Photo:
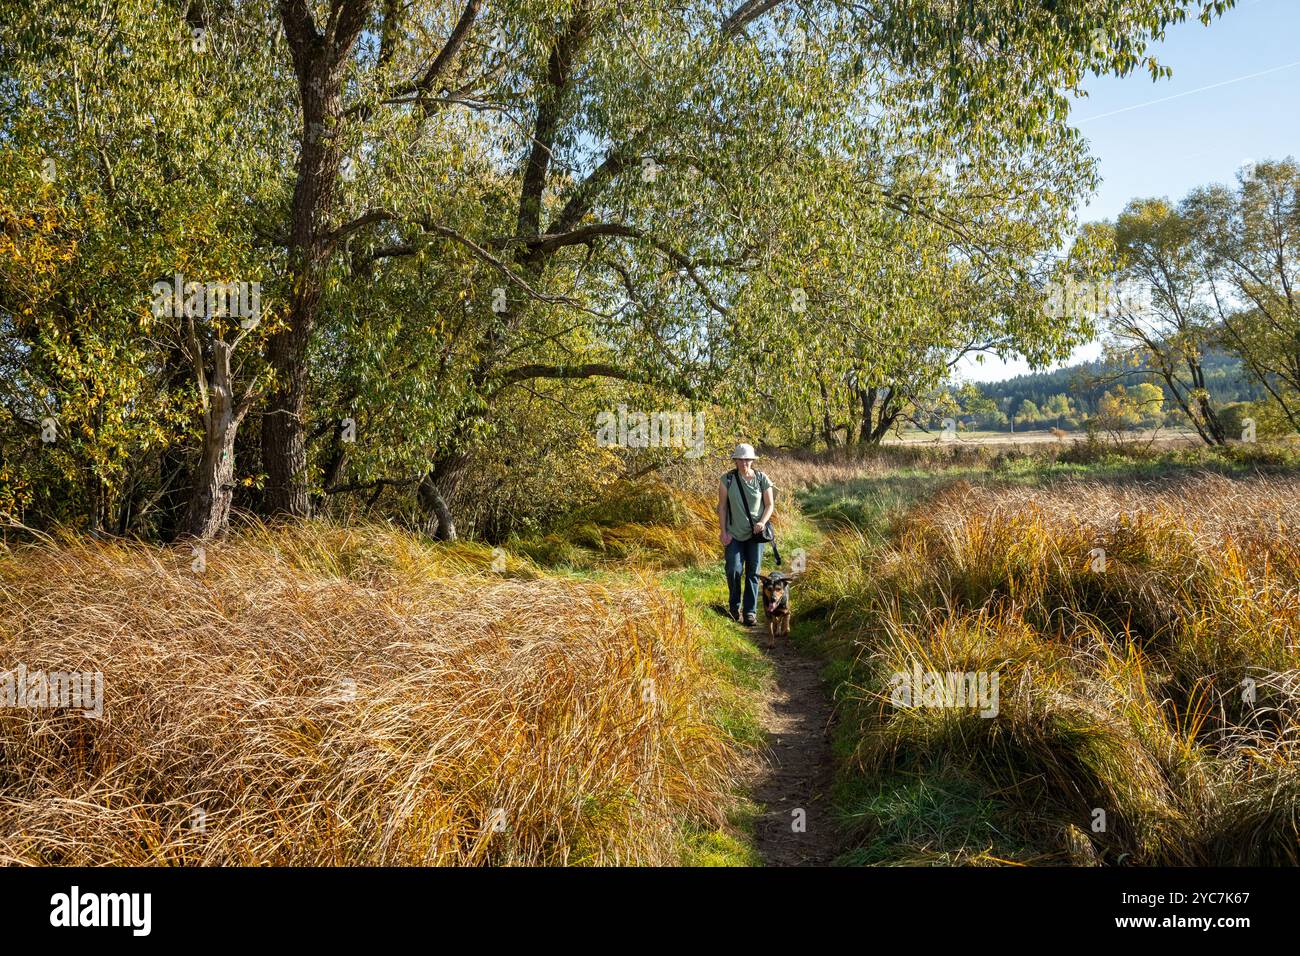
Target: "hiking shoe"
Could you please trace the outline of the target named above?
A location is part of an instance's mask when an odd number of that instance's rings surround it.
[[[746,626],[757,626],[757,617],[755,613],[746,614],[745,616],[744,622]]]
[[[733,621],[740,622],[742,619],[740,608],[738,607],[729,609],[729,616]]]

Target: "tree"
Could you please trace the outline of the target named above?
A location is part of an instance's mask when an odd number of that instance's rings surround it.
[[[1295,430],[1300,431],[1300,304],[1295,293],[1300,272],[1300,167],[1293,158],[1281,161],[1260,163],[1241,175],[1237,189],[1217,186],[1195,191],[1185,202],[1216,314],[1221,324],[1225,346],[1240,356],[1252,376],[1261,384]]]
[[[979,386],[972,383],[966,383],[958,390],[957,397],[962,413],[974,420],[977,427],[987,429],[1004,427],[1008,419],[998,408],[995,401],[983,393]]]
[[[1097,413],[1092,418],[1093,425],[1105,431],[1118,443],[1130,432],[1144,426],[1155,427],[1163,422],[1163,393],[1159,387],[1151,383],[1140,383],[1131,389],[1119,384],[1106,391],[1098,403]]]
[[[1077,427],[1077,420],[1074,416],[1074,409],[1070,397],[1064,393],[1055,393],[1049,397],[1042,410],[1045,417],[1053,420],[1058,428],[1068,425],[1072,427]]]
[[[1000,11],[922,4],[804,5],[740,2],[719,25],[708,7],[686,4],[668,13],[572,2],[540,20],[519,47],[496,83],[457,93],[457,107],[504,114],[513,121],[493,129],[504,155],[518,157],[518,202],[493,206],[482,225],[424,230],[472,252],[495,272],[503,306],[472,337],[472,368],[422,486],[438,490],[463,468],[473,444],[491,432],[494,404],[505,391],[546,377],[577,381],[594,375],[657,383],[689,397],[733,380],[736,364],[763,361],[753,343],[770,344],[792,290],[828,280],[806,238],[829,240],[827,206],[880,223],[884,213],[953,236],[1012,200],[1034,218],[1032,249],[1065,201],[1023,188],[1027,152],[1041,144],[1040,169],[1065,182],[1087,174],[1078,139],[1063,122],[1065,102],[1056,85],[1074,86],[1087,68],[1126,70],[1144,62],[1144,41],[1192,4],[1145,3],[1107,45],[1095,43],[1095,29],[1113,26],[1118,11],[1079,7],[1059,17],[1010,17],[1011,3]],[[842,410],[847,388],[862,414],[856,429],[821,416],[826,441],[839,433],[877,441],[954,357],[947,338],[915,369],[863,365],[832,374],[790,374]],[[965,252],[930,243],[940,256],[950,254],[951,302],[901,346],[890,340],[888,354],[917,354],[916,341],[940,326],[957,335],[988,330],[961,317],[1011,297],[1005,266],[1013,254],[983,255],[977,237]],[[970,180],[1001,175],[992,195],[956,190],[969,206],[961,217],[940,191],[912,192],[958,144],[981,164]],[[596,360],[508,361],[535,342],[564,343],[571,328],[585,349],[595,340],[607,347]],[[1029,351],[1042,350],[1021,307],[1003,312],[1000,348],[1014,338]],[[356,222],[390,225],[401,217],[374,209]],[[926,170],[907,170],[903,160],[921,151],[933,157]],[[895,249],[890,272],[903,276],[906,247]],[[1053,354],[1065,347],[1060,336],[1046,336]]]
[[[1191,220],[1186,210],[1172,208],[1167,201],[1151,199],[1130,202],[1116,222],[1112,232],[1117,263],[1116,282],[1108,328],[1114,350],[1140,368],[1154,372],[1206,444],[1224,445],[1225,432],[1211,401],[1204,364],[1205,352],[1217,335],[1213,317],[1204,300],[1204,278],[1196,248]]]
[[[232,503],[297,516],[353,493],[417,488],[446,537],[455,523],[449,491],[525,395],[617,383],[675,402],[744,405],[757,374],[788,420],[821,401],[828,435],[876,442],[901,420],[925,416],[957,355],[976,350],[1056,358],[1087,330],[1082,322],[1042,316],[1043,289],[1061,267],[1050,254],[1072,231],[1070,208],[1095,175],[1080,138],[1068,125],[1069,95],[1088,70],[1165,72],[1145,51],[1166,25],[1198,10],[1206,20],[1230,4],[1179,0],[950,3],[946,0],[859,3],[738,0],[725,11],[709,0],[633,5],[594,0],[412,0],[347,0],[85,5],[51,0],[36,9],[6,1],[0,51],[0,149],[22,185],[10,206],[16,246],[40,255],[38,173],[45,157],[70,174],[55,183],[67,229],[77,234],[74,263],[4,330],[7,403],[26,416],[39,385],[79,424],[62,469],[90,473],[84,504],[95,525],[114,511],[118,526],[219,533]],[[203,283],[261,282],[265,317],[251,330],[220,315],[149,315],[151,287],[178,272]],[[27,278],[15,267],[1,293],[17,306]],[[50,465],[33,443],[21,460]],[[104,274],[89,299],[78,284]]]
[[[1136,406],[1126,395],[1124,386],[1120,385],[1106,391],[1098,403],[1097,412],[1091,419],[1097,426],[1105,431],[1117,442],[1121,441],[1125,433],[1139,426],[1139,418]]]
[[[1043,417],[1042,413],[1032,401],[1025,399],[1022,402],[1019,410],[1015,416],[1016,422],[1027,427],[1033,427],[1038,424]]]
[[[1164,404],[1165,398],[1163,391],[1159,386],[1151,382],[1142,382],[1134,385],[1128,389],[1128,395],[1137,411],[1140,425],[1149,428],[1160,428],[1165,422]]]
[[[223,528],[233,492],[235,430],[255,399],[261,330],[244,329],[219,314],[226,295],[209,298],[207,291],[236,280],[244,288],[261,280],[255,224],[231,194],[257,204],[271,191],[268,154],[257,146],[274,136],[273,116],[245,109],[259,89],[259,72],[245,69],[242,54],[257,49],[257,36],[236,31],[224,56],[209,56],[182,8],[170,8],[171,26],[153,5],[125,3],[91,10],[57,2],[52,9],[16,8],[13,42],[0,49],[0,69],[13,81],[0,105],[10,238],[15,257],[0,277],[0,296],[12,319],[0,325],[5,347],[19,358],[5,369],[6,392],[16,416],[37,402],[60,421],[60,440],[45,449],[48,458],[66,460],[66,475],[78,475],[88,527],[125,533],[134,525],[168,536],[189,531],[203,536]],[[46,235],[66,244],[56,267],[35,277],[22,263]],[[233,150],[209,135],[215,117],[242,113],[245,151]],[[231,369],[231,328],[249,342],[247,362]],[[181,282],[172,290],[165,308],[154,308],[158,282]]]
[[[288,46],[299,95],[301,126],[286,243],[287,258],[286,283],[288,301],[286,322],[269,341],[267,357],[276,379],[262,427],[262,456],[267,475],[265,510],[303,517],[310,513],[304,416],[308,381],[307,359],[313,332],[319,319],[328,260],[334,247],[351,227],[331,220],[338,202],[340,174],[344,157],[344,84],[348,79],[363,85],[367,78],[348,76],[354,49],[371,13],[372,0],[330,0],[324,19],[318,22],[307,0],[278,0],[279,15]]]

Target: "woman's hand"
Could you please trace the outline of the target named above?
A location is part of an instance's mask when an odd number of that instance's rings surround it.
[[[721,544],[725,547],[731,543],[733,539],[731,534],[724,530],[720,532],[720,538]]]
[[[760,536],[764,533],[766,522],[759,522],[754,525],[754,530],[755,534]]]

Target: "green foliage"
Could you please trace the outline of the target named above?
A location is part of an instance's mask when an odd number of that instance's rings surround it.
[[[597,0],[518,0],[479,7],[451,1],[203,4],[123,2],[100,7],[50,0],[32,6],[5,0],[0,66],[7,255],[0,278],[0,379],[7,450],[0,466],[6,504],[37,524],[80,517],[124,532],[174,534],[210,434],[223,352],[232,347],[236,506],[277,509],[285,481],[306,486],[316,508],[348,513],[374,507],[415,520],[427,476],[476,531],[495,538],[553,517],[562,472],[585,475],[618,459],[592,448],[590,412],[632,394],[652,409],[717,409],[720,423],[762,404],[768,439],[802,435],[810,409],[820,409],[824,434],[877,441],[906,417],[944,415],[947,363],[970,347],[1054,361],[1091,332],[1087,315],[1053,321],[1041,308],[1051,280],[1095,271],[1102,247],[1084,235],[1063,263],[1051,254],[1074,238],[1073,210],[1095,182],[1096,167],[1069,121],[1069,103],[1087,71],[1166,73],[1147,53],[1169,23],[1220,14],[1228,2],[1073,0],[1042,9],[1011,0],[965,5],[931,1],[739,5],[725,18],[712,0],[629,5]],[[266,315],[257,329],[145,315],[151,284],[180,272],[195,280],[262,282]],[[55,450],[36,446],[30,425],[38,405],[57,411],[70,439]],[[23,272],[56,249],[69,256],[54,274]],[[539,503],[511,509],[493,490],[504,486]],[[521,461],[539,462],[536,481],[514,476]],[[58,209],[59,234],[42,240],[42,225]],[[548,417],[535,402],[569,410]]]
[[[1300,165],[1291,157],[1284,160],[1257,163],[1241,174],[1237,188],[1217,186],[1194,191],[1182,204],[1193,229],[1204,277],[1210,287],[1224,347],[1235,353],[1294,431],[1300,431],[1300,369],[1295,362],[1295,344],[1300,338],[1300,310],[1293,293],[1300,269]]]

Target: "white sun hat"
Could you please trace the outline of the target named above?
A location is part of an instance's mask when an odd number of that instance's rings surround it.
[[[730,456],[734,460],[755,460],[757,456],[752,445],[741,443],[736,446]]]

